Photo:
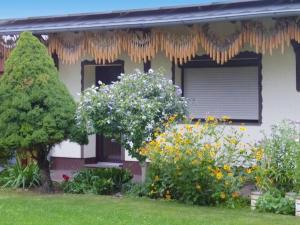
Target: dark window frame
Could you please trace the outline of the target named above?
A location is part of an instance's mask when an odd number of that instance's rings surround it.
[[[51,56],[53,60],[54,64],[58,71],[59,71],[59,58],[57,54],[58,53],[52,53]]]
[[[81,62],[81,92],[85,91],[84,90],[84,66],[88,65],[101,66],[107,66],[120,65],[122,68],[122,73],[124,73],[125,68],[125,64],[124,60],[117,60],[111,63],[101,64],[97,64],[95,60],[85,60]]]
[[[291,44],[293,47],[295,55],[296,69],[296,91],[299,92],[300,92],[300,44],[294,40],[291,40]]]
[[[235,124],[239,124],[241,123],[249,125],[262,125],[262,106],[263,108],[262,101],[262,55],[252,52],[246,51],[240,53],[226,63],[222,65],[218,64],[214,61],[207,55],[197,56],[191,60],[179,66],[181,69],[181,82],[182,96],[184,96],[184,85],[185,69],[190,68],[216,68],[233,67],[254,66],[258,67],[258,104],[258,120],[249,120],[245,119],[241,120],[232,118],[231,121]],[[195,118],[194,121],[198,121],[199,120],[204,121],[204,118]]]
[[[148,73],[151,68],[151,62],[152,61],[148,60],[146,62],[145,61],[143,65],[144,69],[143,67],[144,73]]]

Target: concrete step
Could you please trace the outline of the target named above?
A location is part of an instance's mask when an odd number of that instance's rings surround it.
[[[97,162],[99,163],[91,164],[85,164],[84,167],[87,168],[121,168],[123,167],[123,163],[106,162]]]

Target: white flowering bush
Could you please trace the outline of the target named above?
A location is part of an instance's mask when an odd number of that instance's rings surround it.
[[[141,161],[145,160],[145,157],[140,155],[138,150],[142,146],[153,139],[154,133],[156,129],[163,129],[163,124],[171,115],[176,114],[178,119],[187,114],[187,103],[184,97],[182,97],[180,88],[174,85],[171,80],[166,79],[163,74],[149,70],[149,73],[142,73],[138,71],[131,74],[121,74],[118,81],[111,84],[107,85],[101,83],[99,87],[94,86],[88,89],[82,94],[77,113],[77,121],[79,125],[84,125],[90,134],[97,133],[115,139],[124,147],[129,151],[130,155]]]

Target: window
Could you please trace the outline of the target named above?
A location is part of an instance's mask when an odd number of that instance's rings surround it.
[[[296,68],[296,89],[299,93],[300,91],[300,44],[297,42],[293,40],[292,39],[291,43],[294,49],[295,54]]]
[[[261,78],[260,73],[261,71],[260,56],[256,54],[248,53],[242,53],[229,62],[222,66],[216,64],[207,57],[198,57],[190,62],[182,66],[183,92],[184,96],[188,99],[188,106],[191,117],[202,119],[208,115],[212,115],[219,118],[225,115],[230,117],[234,121],[242,122],[257,123],[261,121]]]

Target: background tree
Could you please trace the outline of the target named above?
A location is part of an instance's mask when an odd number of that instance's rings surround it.
[[[52,147],[66,139],[70,139],[82,143],[86,142],[87,138],[81,130],[75,129],[75,115],[76,105],[72,97],[65,86],[59,79],[57,70],[52,59],[49,55],[46,48],[38,39],[28,32],[25,32],[21,34],[16,47],[12,52],[5,65],[5,71],[3,76],[0,81],[0,151],[21,152],[29,152],[36,160],[41,172],[42,190],[46,192],[52,192],[52,182],[50,177],[49,162],[47,157]]]
[[[116,139],[120,144],[128,150],[130,155],[142,162],[145,160],[145,156],[143,156],[139,153],[139,149],[146,143],[152,140],[157,129],[163,127],[165,121],[172,115],[176,114],[179,119],[186,114],[186,100],[182,97],[180,88],[174,85],[171,80],[166,79],[164,75],[158,72],[154,72],[150,70],[149,74],[137,72],[132,74],[122,74],[117,82],[110,85],[101,84],[100,87],[91,87],[85,91],[81,99],[77,113],[77,119],[86,126],[90,134],[95,133],[103,134],[104,136]]]

